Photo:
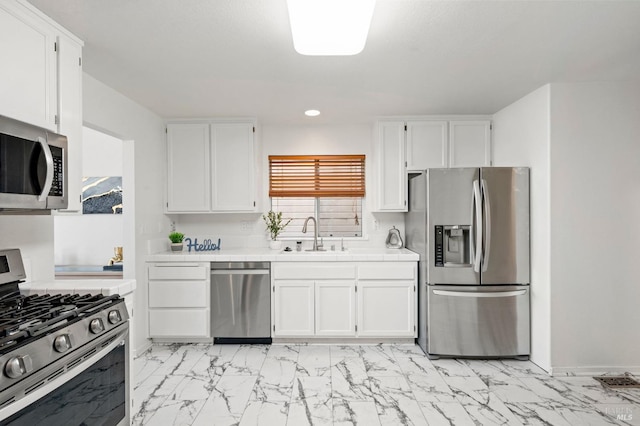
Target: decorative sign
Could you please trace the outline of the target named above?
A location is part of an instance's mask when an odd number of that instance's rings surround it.
[[[193,243],[191,238],[184,238],[184,242],[188,248],[188,252],[192,252],[192,247],[195,252],[206,251],[211,251],[220,250],[221,242],[220,238],[218,238],[217,243],[213,243],[211,239],[204,239],[202,243],[198,243],[198,239],[194,237]]]

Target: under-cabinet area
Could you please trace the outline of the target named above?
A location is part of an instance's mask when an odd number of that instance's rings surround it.
[[[270,294],[271,316],[260,321],[269,322],[270,337],[276,342],[297,341],[358,340],[379,342],[413,340],[416,335],[417,305],[416,289],[417,283],[417,261],[270,261]],[[222,319],[211,314],[212,304],[232,303],[228,300],[215,300],[220,293],[212,290],[211,262],[148,262],[149,335],[156,341],[203,342],[226,336],[215,336],[216,322]],[[225,323],[237,321],[241,323],[241,318],[224,318]],[[242,281],[237,280],[236,285],[243,285]],[[226,285],[234,285],[231,280]]]

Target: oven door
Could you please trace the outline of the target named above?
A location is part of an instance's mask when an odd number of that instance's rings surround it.
[[[91,342],[90,346],[86,345],[14,386],[20,388],[13,390],[15,401],[9,400],[4,408],[0,408],[0,425],[32,425],[45,424],[49,426],[96,425],[112,426],[129,424],[129,372],[128,323],[124,323],[124,327],[120,327]]]

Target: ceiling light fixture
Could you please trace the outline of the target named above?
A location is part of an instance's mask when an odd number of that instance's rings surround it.
[[[354,55],[360,53],[364,48],[375,5],[375,0],[287,0],[290,21],[295,50],[299,53],[305,55],[329,56]]]
[[[311,109],[305,111],[305,115],[311,117],[315,117],[321,114],[319,110]]]

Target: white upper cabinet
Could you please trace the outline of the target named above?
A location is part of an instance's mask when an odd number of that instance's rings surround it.
[[[449,121],[449,167],[470,167],[491,166],[491,126],[490,121]]]
[[[172,123],[167,126],[168,158],[167,213],[239,212],[248,212],[255,211],[255,171],[256,163],[254,155],[254,123],[242,122],[222,123]]]
[[[168,124],[167,129],[168,182],[167,201],[167,212],[206,212],[210,210],[211,203],[210,176],[210,147],[209,124],[197,123],[199,124]]]
[[[67,192],[68,204],[67,211],[77,211],[81,210],[82,164],[82,41],[50,19],[33,6],[25,1],[2,1],[0,5],[0,49],[3,66],[0,66],[0,114],[54,131],[67,137]]]
[[[407,122],[406,140],[407,148],[407,171],[420,171],[429,168],[464,167],[491,166],[491,124],[489,120],[458,120],[454,121],[432,120],[416,120]]]
[[[407,129],[406,133],[407,143],[407,171],[413,171],[424,170],[428,168],[438,168],[447,167],[448,163],[448,121],[426,121],[407,121],[406,125]]]
[[[377,174],[377,211],[406,211],[407,206],[406,202],[407,198],[407,185],[405,149],[405,125],[404,121],[380,121],[377,127],[377,159],[378,163]]]
[[[58,54],[59,70],[58,77],[59,97],[59,124],[58,133],[66,135],[68,144],[67,190],[68,202],[67,211],[81,211],[82,180],[83,176],[82,165],[82,128],[83,124],[82,107],[82,46],[68,37],[58,37]]]
[[[211,175],[212,199],[212,209],[218,211],[253,211],[255,207],[255,172],[253,125],[245,123],[224,123],[211,125],[211,159],[212,171]]]
[[[375,150],[377,155],[377,186],[376,191],[377,199],[375,212],[407,212],[407,173],[420,171],[431,168],[491,166],[491,122],[487,120],[464,120],[462,116],[455,116],[462,119],[453,121],[430,118],[394,121],[384,120],[378,122]]]
[[[56,31],[29,9],[16,2],[0,2],[0,50],[3,64],[0,68],[0,114],[52,130],[57,131],[56,115],[57,111],[56,50]]]

